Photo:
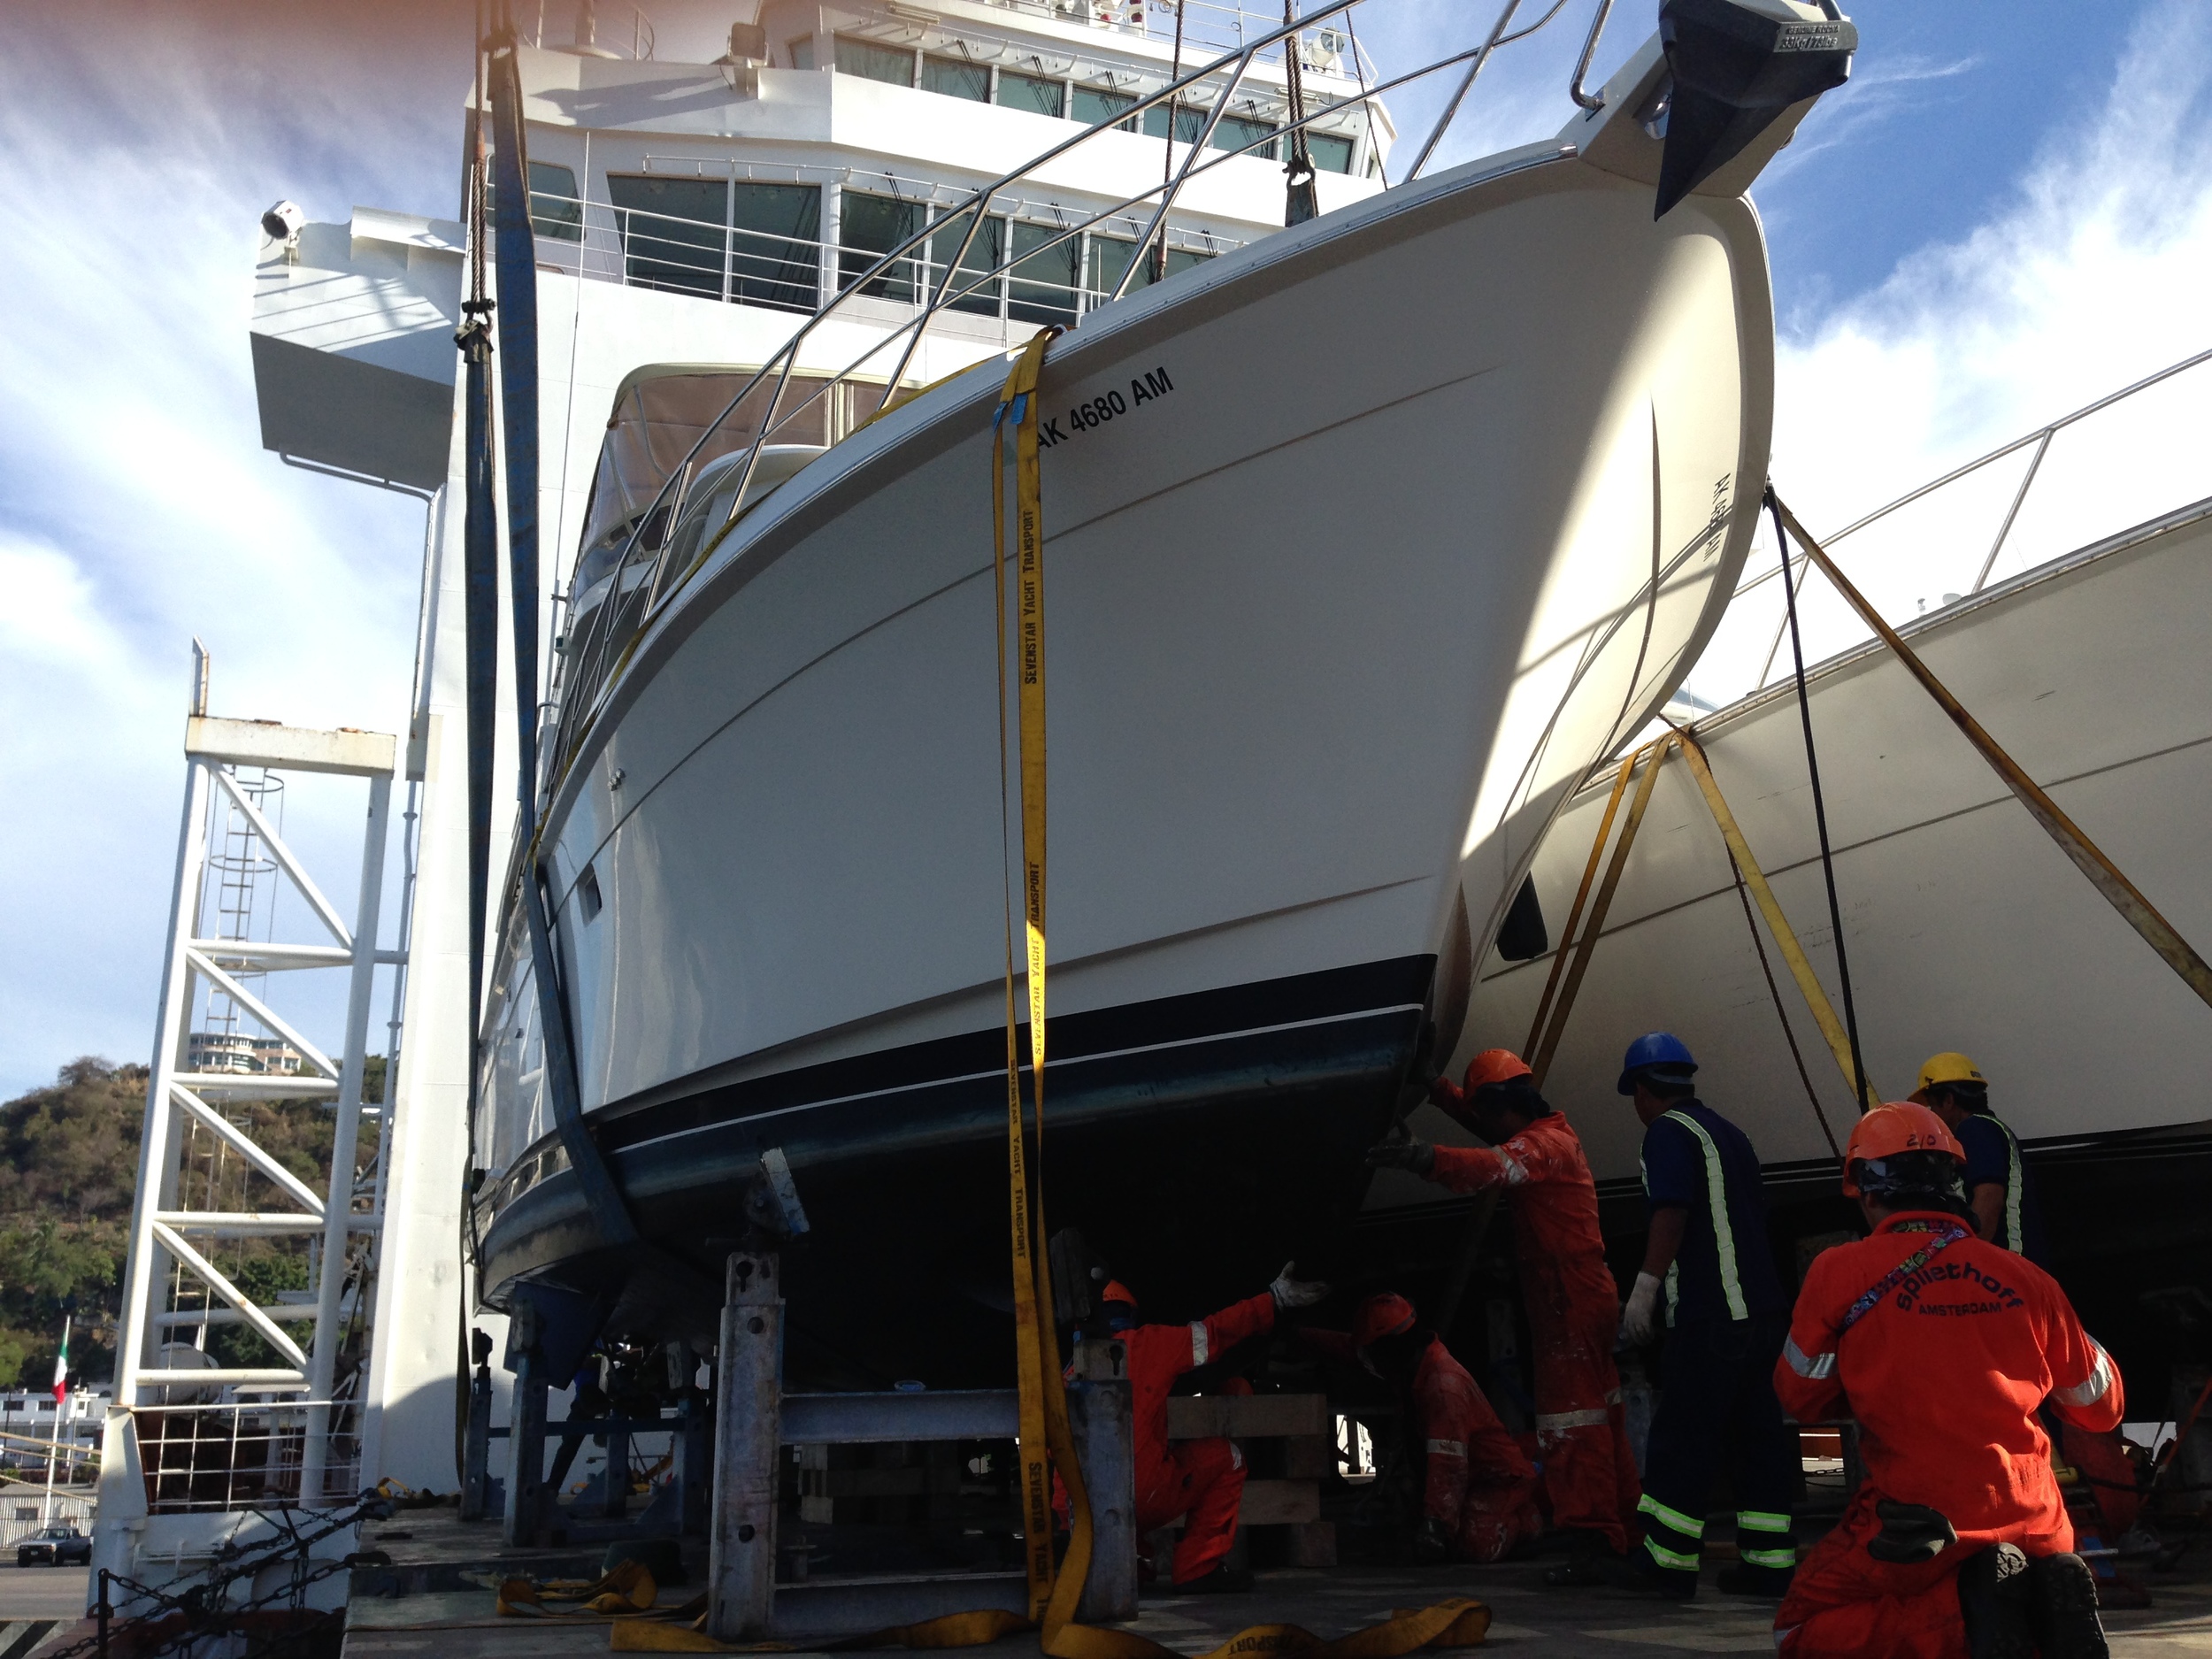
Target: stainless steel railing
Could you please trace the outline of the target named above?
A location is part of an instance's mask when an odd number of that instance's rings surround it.
[[[1943,496],[1987,487],[1985,474],[1996,465],[2028,450],[2028,459],[2015,488],[1955,512],[1939,534],[1970,558],[1979,549],[1971,580],[1962,593],[1945,593],[1945,603],[1981,592],[1987,586],[2001,558],[2027,519],[2024,513],[2039,481],[2049,487],[2045,465],[2056,440],[2189,371],[2212,362],[2212,349],[2195,353],[2015,438],[1866,512],[1821,541],[1829,552],[1915,506],[1944,507]],[[2206,494],[2212,478],[2203,475],[2177,481],[2131,507],[2115,507],[2109,499],[2101,500],[2096,525],[2115,531]],[[1787,618],[1777,598],[1777,616],[1758,672],[1743,689],[1747,695],[1770,683]],[[1740,603],[1778,579],[1781,567],[1778,560],[1739,583],[1731,603]],[[2047,548],[2047,557],[2094,540],[2093,525],[2086,536],[2061,536],[2063,545]],[[1794,564],[1796,590],[1804,594],[1811,561],[1800,559]],[[1962,539],[1977,518],[1990,537],[1985,545]],[[1886,618],[1896,624],[1911,618],[1893,605],[1885,609]],[[1857,626],[1852,637],[1870,637],[1870,631]],[[1993,533],[1986,532],[1992,516],[1995,519]]]
[[[1191,180],[1330,115],[1471,60],[1479,66],[1499,46],[1516,0],[1481,42],[1340,98],[1313,97],[1307,111],[1238,145],[1214,145],[1216,127],[1261,54],[1347,17],[1365,0],[1326,0],[1294,22],[1254,35],[1169,85],[1138,99],[1122,119],[1139,119],[1154,107],[1174,104],[1202,84],[1213,93],[1202,127],[1187,144],[1169,137],[1164,180],[1059,229],[1048,241],[986,265],[974,257],[978,233],[1002,198],[1039,169],[1094,139],[1105,127],[1086,128],[964,197],[881,255],[800,326],[774,356],[741,387],[640,515],[613,572],[612,593],[644,589],[637,603],[601,603],[562,654],[556,741],[547,748],[541,786],[549,795],[572,764],[630,652],[737,523],[762,452],[837,387],[863,373],[887,379],[895,398],[932,321],[972,297],[982,284],[1011,279],[1016,266],[1127,215],[1142,214],[1138,250],[1105,303],[1125,295],[1161,237],[1171,208]],[[942,270],[915,313],[826,380],[803,376],[810,391],[787,404],[803,353],[821,327],[877,283],[920,257]],[[683,513],[696,461],[726,423],[765,387],[768,404],[734,476],[724,468],[715,498],[731,502],[730,514],[678,569],[664,554],[673,537],[646,543],[646,526],[674,526]],[[962,240],[948,257],[936,254],[945,231],[963,225]],[[1458,106],[1455,99],[1425,147],[1430,150]],[[887,377],[879,365],[896,353]]]

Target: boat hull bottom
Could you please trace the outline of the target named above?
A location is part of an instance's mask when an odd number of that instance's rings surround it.
[[[1002,1030],[715,1087],[592,1120],[646,1241],[626,1250],[599,1248],[569,1171],[549,1175],[508,1202],[482,1233],[481,1279],[494,1304],[541,1296],[574,1310],[567,1325],[653,1340],[711,1339],[719,1320],[721,1266],[741,1229],[740,1197],[764,1148],[784,1148],[811,1228],[785,1256],[789,1377],[798,1386],[870,1387],[911,1378],[934,1387],[1004,1385],[1013,1356]],[[1041,1168],[1045,1229],[1075,1228],[1144,1299],[1148,1318],[1186,1320],[1261,1290],[1289,1258],[1321,1273],[1369,1184],[1361,1153],[1391,1122],[1425,1024],[1422,1004],[1434,958],[1422,956],[1053,1021]]]

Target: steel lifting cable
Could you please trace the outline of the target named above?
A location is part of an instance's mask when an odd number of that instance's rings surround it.
[[[1807,556],[1929,694],[2039,823],[2104,897],[2200,999],[2212,1005],[2212,967],[2039,785],[2015,762],[1842,573],[1770,488],[1768,496],[1778,523],[1795,536]]]
[[[1294,226],[1318,216],[1316,171],[1307,141],[1299,36],[1294,33],[1284,41],[1284,65],[1290,131],[1284,170],[1286,177],[1286,226]],[[1287,28],[1297,24],[1296,0],[1284,0],[1284,24]]]
[[[1794,677],[1828,907],[1844,1010],[1855,1099],[1862,1112],[1880,1102],[1869,1093],[1833,866],[1833,857],[1816,756],[1799,623],[1796,587],[1790,579],[1788,540],[1784,529],[1781,506],[1770,481],[1763,495],[1773,518],[1781,564],[1788,626],[1793,651]]]

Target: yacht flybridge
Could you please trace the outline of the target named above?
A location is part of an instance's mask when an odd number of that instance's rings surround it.
[[[1361,1201],[1360,1149],[1393,1115],[1409,1072],[1458,1045],[1472,977],[1561,803],[1671,695],[1736,586],[1766,473],[1773,330],[1764,247],[1745,190],[1821,91],[1842,82],[1856,35],[1834,12],[1781,0],[1663,0],[1658,31],[1547,141],[1440,173],[1402,161],[1384,99],[1402,83],[1359,54],[1354,4],[1316,6],[1296,22],[1116,4],[770,4],[718,65],[624,62],[523,48],[518,54],[547,402],[568,402],[541,518],[572,558],[530,824],[492,903],[470,1202],[481,1294],[567,1333],[703,1337],[741,1187],[765,1148],[783,1148],[815,1227],[789,1269],[794,1374],[877,1377],[892,1355],[933,1356],[933,1384],[994,1375],[1005,1349],[1004,926],[1010,867],[995,647],[991,432],[1010,350],[1055,326],[1039,390],[1049,662],[1051,1016],[1042,1188],[1054,1226],[1076,1225],[1163,1309],[1217,1298],[1317,1241]],[[1425,69],[1460,96],[1513,34],[1513,7]]]

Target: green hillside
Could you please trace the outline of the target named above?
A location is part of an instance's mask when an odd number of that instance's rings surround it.
[[[0,1105],[0,1386],[48,1386],[66,1305],[73,1305],[72,1371],[84,1381],[103,1385],[112,1376],[115,1327],[145,1107],[148,1069],[86,1056],[62,1067],[54,1084]],[[304,1181],[321,1189],[329,1164],[332,1118],[328,1107],[309,1101],[230,1105],[227,1115]],[[181,1201],[192,1208],[289,1208],[215,1135],[193,1124],[187,1128]],[[261,1302],[308,1284],[306,1242],[289,1239],[221,1242],[211,1259],[245,1291]],[[207,1348],[227,1365],[266,1366],[276,1357],[255,1333],[236,1326],[215,1326],[209,1333]],[[381,1093],[381,1058],[372,1058],[365,1092],[372,1101]],[[362,1159],[374,1156],[374,1125],[364,1125]]]

